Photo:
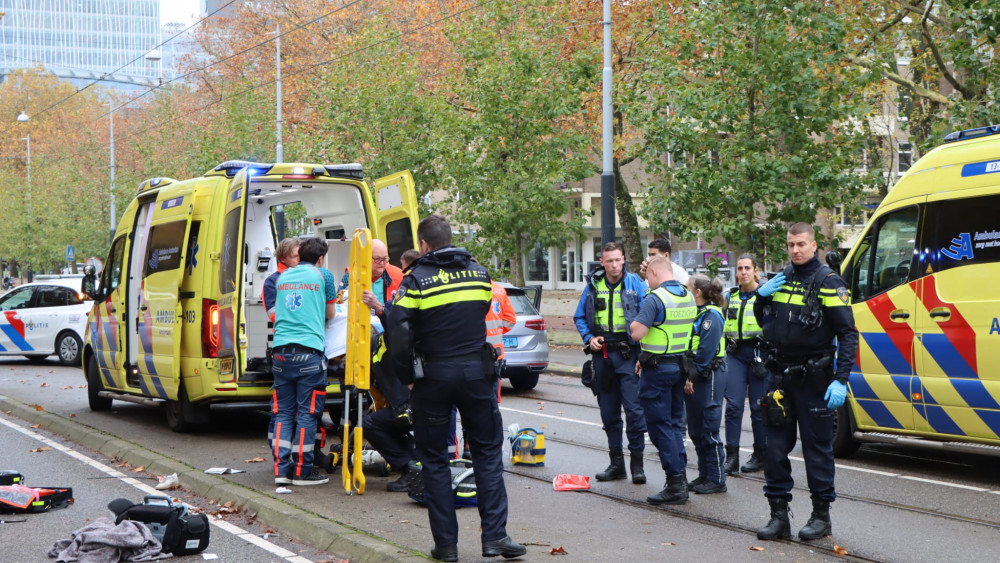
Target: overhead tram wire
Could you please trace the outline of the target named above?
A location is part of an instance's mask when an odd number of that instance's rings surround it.
[[[330,59],[311,64],[297,71],[283,75],[283,81],[289,77],[299,75],[316,68],[334,63],[367,51],[392,40],[417,33],[441,23],[495,2],[498,0],[485,0],[479,3],[429,22],[401,32]],[[271,79],[218,98],[187,113],[153,123],[139,130],[123,135],[116,135],[119,142],[139,137],[150,131],[173,122],[193,116],[223,102],[264,87],[275,84],[276,79]],[[50,162],[71,161],[74,156],[83,156],[80,152],[57,159],[50,159]],[[106,116],[108,112],[104,112],[101,117]],[[95,123],[101,119],[97,118]]]

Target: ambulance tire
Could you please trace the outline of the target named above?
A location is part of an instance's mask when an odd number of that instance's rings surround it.
[[[833,441],[832,443],[834,456],[840,458],[846,458],[851,456],[860,448],[860,442],[854,438],[855,425],[852,418],[848,404],[846,403],[836,410]]]
[[[524,370],[520,370],[512,371],[506,375],[512,387],[516,391],[528,391],[535,388],[539,379],[539,373]]]
[[[98,412],[102,412],[111,410],[113,399],[99,396],[99,393],[104,390],[103,384],[95,355],[91,355],[87,363],[86,374],[89,406],[92,411]]]
[[[80,353],[82,349],[82,342],[78,336],[71,331],[67,331],[60,334],[57,339],[55,348],[57,356],[61,365],[68,366],[80,366]]]
[[[198,427],[207,425],[210,420],[210,405],[194,405],[189,400],[185,387],[182,385],[179,390],[177,400],[167,400],[164,405],[168,425],[173,432],[183,433],[188,432]]]

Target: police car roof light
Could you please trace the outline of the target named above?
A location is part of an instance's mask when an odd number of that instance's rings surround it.
[[[968,129],[951,133],[944,138],[944,143],[950,143],[959,141],[1000,134],[1000,125],[990,125],[983,127]]]

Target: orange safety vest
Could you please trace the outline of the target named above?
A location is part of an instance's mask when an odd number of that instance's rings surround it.
[[[496,282],[491,282],[492,288],[492,298],[489,310],[486,315],[486,340],[498,350],[498,359],[504,359],[504,352],[502,335],[510,331],[516,325],[516,313],[504,288]]]

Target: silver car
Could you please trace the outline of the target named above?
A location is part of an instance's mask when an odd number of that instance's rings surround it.
[[[539,374],[547,368],[549,361],[549,349],[545,319],[539,312],[542,286],[517,287],[501,281],[516,312],[516,325],[507,333],[503,335],[506,364],[506,369],[503,376],[508,379],[514,390],[531,390],[537,385]]]

